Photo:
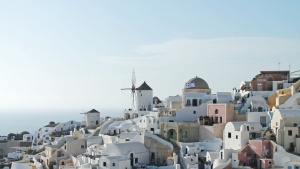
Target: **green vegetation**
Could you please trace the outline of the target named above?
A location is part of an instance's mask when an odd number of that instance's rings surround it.
[[[13,133],[9,133],[7,137],[8,140],[12,140],[13,136],[14,138],[14,140],[23,140],[23,135],[25,134],[29,134],[29,132],[25,131],[21,132],[20,134],[16,133],[18,134]]]

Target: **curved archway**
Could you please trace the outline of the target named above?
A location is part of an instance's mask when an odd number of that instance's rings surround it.
[[[199,99],[199,107],[202,103],[202,99]]]
[[[132,118],[137,118],[138,116],[138,114],[137,113],[133,113],[132,116]]]
[[[125,113],[125,119],[130,119],[130,114],[129,113]]]
[[[173,129],[169,129],[171,130],[168,130],[167,134],[168,140],[172,139],[177,140],[177,132]]]
[[[186,106],[190,106],[191,104],[190,98],[189,100],[188,98],[186,105]]]

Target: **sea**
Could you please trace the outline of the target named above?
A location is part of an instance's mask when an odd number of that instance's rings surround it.
[[[86,116],[83,114],[84,110],[38,110],[28,111],[22,110],[14,111],[0,110],[0,136],[6,136],[10,133],[20,133],[24,131],[29,131],[27,132],[32,133],[38,130],[46,125],[51,121],[63,123],[72,120],[79,122],[82,122]],[[109,116],[110,117],[123,117],[123,109],[95,109],[100,112],[100,116],[103,117]]]

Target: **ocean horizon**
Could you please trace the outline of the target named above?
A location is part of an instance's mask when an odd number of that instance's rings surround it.
[[[46,110],[24,111],[20,110],[16,111],[8,111],[0,110],[0,136],[6,136],[10,133],[20,133],[24,131],[29,131],[27,132],[32,133],[38,130],[46,125],[51,121],[63,123],[72,120],[79,122],[82,122],[84,119],[84,114],[79,114],[85,111],[63,110]],[[103,117],[109,116],[112,117],[119,117],[123,116],[123,109],[95,109],[100,112],[100,116]]]

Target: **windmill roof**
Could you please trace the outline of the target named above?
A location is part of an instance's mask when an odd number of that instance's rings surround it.
[[[136,88],[136,90],[152,90],[152,88],[151,88],[147,85],[145,81],[144,82],[140,87]]]
[[[88,113],[101,113],[97,111],[98,110],[93,109],[87,112]]]

